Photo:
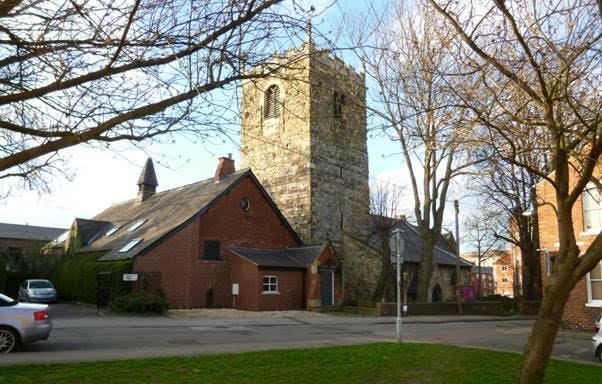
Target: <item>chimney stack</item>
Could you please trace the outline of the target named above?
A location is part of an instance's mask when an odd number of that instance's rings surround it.
[[[146,200],[155,194],[158,184],[156,176],[152,159],[148,158],[144,167],[139,177],[137,185],[139,186],[138,197],[138,201],[142,202]]]
[[[220,157],[218,166],[216,170],[214,179],[217,183],[226,176],[234,172],[235,172],[235,168],[234,161],[230,152],[227,157]]]

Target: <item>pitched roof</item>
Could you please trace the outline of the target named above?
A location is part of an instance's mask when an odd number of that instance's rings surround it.
[[[88,244],[111,227],[113,227],[111,223],[107,221],[93,220],[78,218],[75,219],[75,224],[77,227],[81,243],[84,245]]]
[[[224,177],[218,182],[211,178],[188,185],[157,193],[142,202],[137,199],[133,199],[113,205],[92,219],[96,222],[109,222],[109,226],[104,227],[98,231],[92,242],[82,247],[81,252],[100,251],[108,252],[98,260],[103,261],[126,259],[132,258],[149,248],[155,243],[188,223],[193,219],[207,210],[211,204],[227,193],[246,177],[250,177],[256,184],[267,200],[273,207],[286,227],[292,232],[300,245],[301,241],[250,170],[246,169],[232,173]],[[120,252],[125,246],[137,239],[142,240],[126,251]],[[107,235],[109,228],[118,228],[114,233]],[[131,229],[136,222],[143,222],[137,228]]]
[[[405,220],[396,220],[392,229],[400,228],[405,245],[404,258],[404,262],[413,263],[420,263],[422,254],[423,240],[417,228],[409,223]],[[440,235],[436,242],[433,255],[433,259],[436,264],[454,266],[457,264],[457,258],[454,251],[450,247],[446,240]],[[376,233],[369,238],[369,245],[379,250],[381,247],[380,235]],[[466,267],[473,265],[460,257],[460,265]]]
[[[308,267],[315,259],[321,255],[326,245],[317,245],[311,246],[293,247],[282,250],[270,250],[247,248],[234,247],[229,249],[234,253],[240,256],[254,264],[261,267],[274,267],[287,268],[304,269]]]
[[[49,241],[54,239],[69,229],[64,228],[44,227],[40,226],[23,225],[4,223],[0,223],[0,238],[28,240],[34,240]]]

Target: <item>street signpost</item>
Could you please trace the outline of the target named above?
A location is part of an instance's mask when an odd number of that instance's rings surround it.
[[[401,281],[401,267],[403,263],[403,253],[405,249],[405,244],[403,239],[401,235],[402,231],[398,228],[393,230],[393,234],[389,241],[389,246],[391,251],[391,255],[395,255],[396,267],[397,287],[396,291],[397,297],[397,307],[396,330],[396,339],[398,343],[402,343],[402,328],[401,305],[401,291],[400,287]]]

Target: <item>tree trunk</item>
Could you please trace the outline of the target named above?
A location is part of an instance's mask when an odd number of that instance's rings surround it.
[[[372,296],[373,301],[377,302],[388,299],[388,293],[391,289],[392,283],[392,266],[390,261],[389,238],[389,229],[379,230],[379,235],[381,239],[381,260],[382,264],[380,273],[375,290]]]
[[[423,239],[422,256],[418,271],[417,295],[416,300],[418,302],[429,302],[429,286],[433,271],[433,258],[434,238],[430,230],[422,234]]]
[[[527,343],[523,352],[523,358],[520,370],[519,384],[535,384],[543,382],[545,370],[551,354],[560,324],[565,305],[568,300],[571,291],[574,287],[576,283],[570,277],[568,273],[559,273],[547,287],[537,319],[533,327]]]

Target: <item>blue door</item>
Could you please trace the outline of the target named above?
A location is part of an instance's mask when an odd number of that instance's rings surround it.
[[[322,270],[320,273],[321,298],[321,306],[329,306],[333,305],[333,272],[330,270]]]

